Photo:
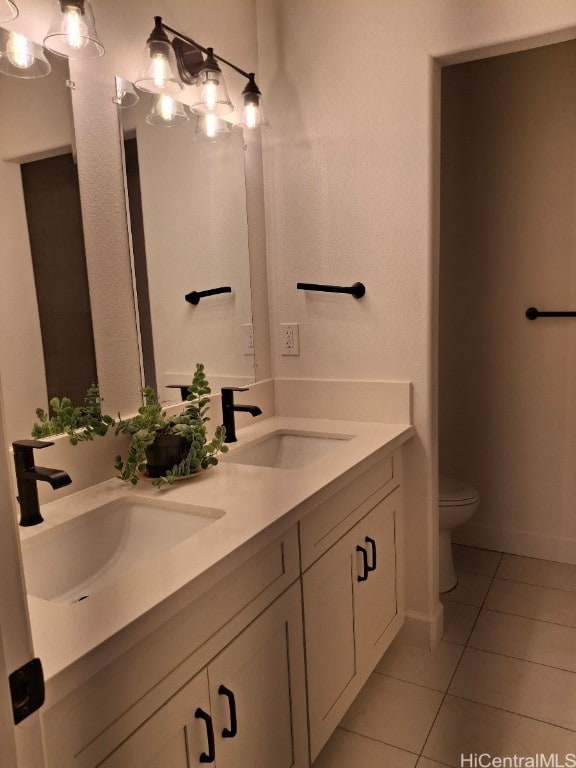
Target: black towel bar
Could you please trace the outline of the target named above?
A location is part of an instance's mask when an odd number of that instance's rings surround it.
[[[540,317],[576,317],[576,311],[539,311],[536,307],[531,307],[526,310],[525,316],[530,320],[534,320]]]
[[[366,291],[364,284],[357,282],[351,286],[347,287],[328,285],[322,285],[298,282],[296,288],[302,290],[319,291],[324,292],[343,293],[353,295],[357,300],[365,295]]]
[[[185,300],[190,303],[194,305],[198,304],[201,298],[208,296],[231,292],[232,291],[231,287],[221,287],[217,288],[201,291],[193,291],[185,295]]]

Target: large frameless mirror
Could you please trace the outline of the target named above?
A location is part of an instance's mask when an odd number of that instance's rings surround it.
[[[130,91],[131,85],[118,77],[117,88],[122,139],[124,143],[127,193],[141,339],[144,383],[156,389],[161,400],[180,400],[180,387],[190,384],[197,362],[203,362],[213,391],[222,386],[239,386],[255,380],[244,159],[245,151],[241,132],[225,130],[225,135],[206,136],[199,128],[194,115],[166,104],[158,97],[147,94]]]
[[[68,63],[60,57],[47,55],[51,68],[49,75],[34,79],[0,73],[0,102],[2,110],[0,125],[0,180],[3,201],[0,211],[3,275],[0,290],[0,363],[7,437],[9,441],[29,436],[37,407],[46,408],[51,397],[69,396],[75,404],[82,405],[88,389],[97,378],[77,171],[75,161],[73,124]]]

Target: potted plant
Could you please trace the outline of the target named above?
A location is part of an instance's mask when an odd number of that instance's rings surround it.
[[[41,408],[36,408],[36,415],[39,421],[33,425],[32,436],[36,439],[64,433],[68,435],[70,442],[74,445],[81,441],[93,440],[95,436],[104,436],[108,430],[115,422],[112,417],[102,414],[100,392],[97,384],[93,383],[87,391],[83,406],[74,406],[68,397],[53,397],[49,404],[50,408],[48,413]]]
[[[116,427],[116,434],[125,434],[131,436],[126,458],[116,456],[115,465],[121,479],[135,485],[145,471],[153,480],[153,484],[157,487],[173,483],[177,478],[189,476],[217,464],[216,454],[229,450],[224,443],[225,431],[223,426],[217,426],[213,440],[208,441],[206,424],[208,417],[210,387],[206,378],[203,364],[198,363],[184,408],[180,413],[169,415],[160,404],[153,388],[145,387],[143,391],[144,404],[138,410],[136,415],[128,419],[119,421]]]

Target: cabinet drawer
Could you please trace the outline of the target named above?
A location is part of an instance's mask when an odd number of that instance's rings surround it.
[[[360,520],[374,506],[393,491],[400,483],[400,453],[395,453],[385,458],[366,471],[317,507],[299,523],[301,566],[303,572]]]
[[[194,675],[239,632],[297,579],[299,574],[298,543],[296,529],[292,529],[258,553],[132,649],[87,681],[67,697],[42,713],[46,743],[48,768],[87,767],[97,765],[101,750],[97,743],[100,733],[107,732],[107,747],[112,742],[120,743],[133,728],[152,714],[161,700],[165,700]]]

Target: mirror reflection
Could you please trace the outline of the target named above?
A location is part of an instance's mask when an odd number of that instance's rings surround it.
[[[4,275],[0,292],[0,365],[8,441],[29,436],[37,407],[47,408],[49,398],[65,395],[81,405],[87,390],[97,379],[77,172],[75,163],[73,123],[67,60],[47,54],[52,72],[38,79],[28,79],[0,74],[0,102],[2,109],[0,128],[0,182],[3,192],[3,204],[0,210]]]
[[[180,400],[179,386],[190,384],[197,362],[203,362],[213,391],[222,386],[236,386],[254,382],[254,353],[252,341],[252,322],[243,138],[237,130],[214,131],[213,142],[198,130],[197,119],[186,109],[166,126],[167,105],[159,105],[157,97],[140,93],[138,102],[129,107],[119,106],[125,153],[126,177],[145,384],[156,388],[161,400]],[[125,98],[124,103],[134,102],[134,98]]]

